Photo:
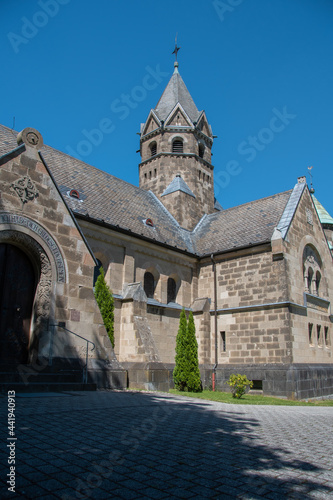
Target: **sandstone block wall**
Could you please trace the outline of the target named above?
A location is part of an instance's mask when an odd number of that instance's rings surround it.
[[[20,247],[27,252],[34,266],[38,283],[34,306],[35,314],[32,319],[30,344],[41,354],[48,355],[51,334],[54,333],[53,356],[85,356],[85,342],[72,335],[52,326],[61,322],[70,330],[94,342],[97,346],[90,356],[105,359],[114,355],[106,333],[101,315],[93,294],[93,281],[95,262],[38,153],[43,141],[38,132],[31,129],[31,133],[35,134],[37,143],[29,144],[25,135],[26,150],[0,167],[1,198],[0,203],[0,236],[1,242],[11,243]],[[11,216],[6,224],[6,214]]]

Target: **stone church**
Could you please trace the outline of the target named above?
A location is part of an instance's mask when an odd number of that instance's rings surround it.
[[[2,369],[40,375],[49,368],[78,364],[87,368],[86,377],[101,387],[124,387],[167,390],[171,387],[180,310],[194,311],[203,386],[227,390],[225,383],[231,373],[245,373],[263,393],[291,398],[318,397],[333,394],[332,329],[331,301],[333,294],[332,251],[333,220],[316,198],[302,176],[290,190],[225,210],[214,198],[214,171],[211,155],[214,137],[205,112],[198,110],[180,74],[175,61],[173,74],[155,108],[151,109],[140,131],[139,188],[44,144],[42,135],[31,127],[19,133],[0,125],[0,361]],[[115,300],[115,344],[113,350],[92,291],[101,264]]]

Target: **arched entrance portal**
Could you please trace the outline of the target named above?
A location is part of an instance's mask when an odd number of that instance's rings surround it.
[[[29,337],[33,303],[36,289],[37,281],[32,263],[25,253],[19,248],[14,245],[7,243],[0,243],[0,363],[13,364],[26,363],[28,359]]]

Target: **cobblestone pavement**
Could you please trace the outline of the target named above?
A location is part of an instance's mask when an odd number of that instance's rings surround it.
[[[333,407],[296,407],[229,405],[157,393],[99,391],[90,393],[15,394],[15,442],[8,437],[7,395],[1,397],[1,434],[2,448],[0,498],[48,499],[189,499],[193,498],[238,499],[333,499]],[[8,490],[9,458],[15,453],[15,493]],[[15,443],[11,449],[6,443]]]

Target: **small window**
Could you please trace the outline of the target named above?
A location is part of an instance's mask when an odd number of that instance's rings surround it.
[[[325,345],[326,347],[330,347],[331,343],[330,345],[330,341],[329,328],[327,327],[325,327],[324,331],[325,341]]]
[[[313,324],[311,323],[308,324],[308,328],[309,344],[312,345],[313,345]]]
[[[99,259],[95,259],[97,260],[97,264],[94,269],[94,275],[93,282],[93,286],[95,286],[97,279],[101,273],[101,267],[103,270],[103,266],[102,263]]]
[[[322,347],[322,338],[321,329],[321,325],[317,325],[317,343],[319,347]]]
[[[158,176],[157,175],[157,170],[155,167],[154,172],[154,177]]]
[[[72,197],[78,199],[80,199],[80,196],[78,191],[74,189],[72,189],[69,194]]]
[[[225,331],[221,331],[220,333],[221,347],[221,352],[226,352],[226,333]]]
[[[321,279],[321,275],[319,271],[317,271],[316,274],[315,284],[316,288],[316,295],[320,296],[319,295],[320,283]]]
[[[198,149],[200,159],[201,158],[205,157],[204,156],[205,147],[204,146],[202,143],[200,143]]]
[[[147,173],[144,173],[144,179],[147,180]]]
[[[155,141],[153,142],[149,145],[150,151],[151,156],[153,156],[157,154],[157,144]]]
[[[199,169],[199,181],[201,178],[201,171]]]
[[[146,272],[144,276],[144,290],[147,296],[147,298],[154,298],[155,284],[155,282],[153,274],[149,272]]]
[[[261,380],[252,380],[253,383],[252,390],[263,390],[263,381]]]
[[[183,153],[183,141],[180,139],[175,139],[172,144],[172,152],[175,153]]]
[[[167,287],[167,303],[174,302],[176,301],[176,283],[174,279],[172,278],[168,278]]]

